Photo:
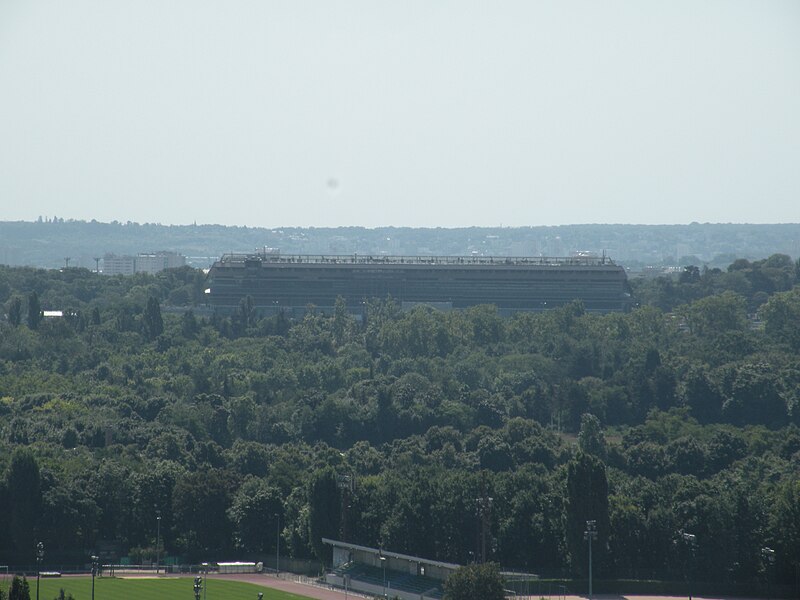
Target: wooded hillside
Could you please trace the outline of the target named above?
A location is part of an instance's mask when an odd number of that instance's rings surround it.
[[[279,527],[282,549],[295,557],[326,556],[319,538],[325,536],[461,564],[481,556],[480,509],[491,496],[487,557],[507,568],[554,575],[582,575],[585,568],[584,521],[596,519],[595,577],[682,579],[691,550],[695,577],[711,581],[794,581],[800,562],[800,296],[797,264],[778,254],[760,262],[737,261],[726,270],[686,269],[679,278],[637,283],[635,293],[642,305],[630,314],[588,315],[578,303],[548,312],[501,319],[490,306],[443,313],[423,307],[402,313],[390,300],[370,301],[365,322],[354,320],[340,305],[331,316],[312,311],[297,323],[278,315],[263,319],[245,298],[234,316],[199,317],[204,275],[187,267],[155,276],[103,277],[81,268],[58,271],[0,268],[0,414],[0,546],[0,564],[33,564],[36,540],[45,541],[48,561],[81,563],[99,545],[140,561],[155,559],[156,515],[161,514],[162,553],[200,560],[273,554]],[[687,550],[678,531],[695,533],[696,548]],[[761,554],[764,547],[775,549],[774,573]],[[65,310],[63,318],[44,318],[41,310]],[[353,490],[339,484],[350,476]]]

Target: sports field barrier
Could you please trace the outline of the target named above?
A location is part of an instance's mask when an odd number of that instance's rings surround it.
[[[691,581],[692,596],[755,598],[800,598],[800,579],[794,585],[768,583],[764,581],[739,583],[731,582],[711,582]],[[615,580],[593,579],[594,594],[669,596],[689,596],[689,584],[685,581],[619,579]],[[508,582],[506,588],[513,593],[517,599],[534,599],[563,600],[564,596],[588,595],[588,580],[550,578],[519,582]],[[159,566],[158,571],[154,564],[126,565],[105,563],[101,565],[98,577],[113,576],[204,575],[207,569],[211,576],[219,573],[215,562],[208,565],[189,563]],[[280,558],[280,578],[323,588],[334,588],[324,582],[325,571],[319,561]],[[44,564],[41,573],[70,575],[77,574],[91,575],[91,563],[81,564]],[[35,579],[37,572],[36,565],[0,565],[0,583],[5,578],[6,582],[15,575],[25,576],[29,579]],[[263,560],[263,576],[275,577],[275,557],[266,555]]]

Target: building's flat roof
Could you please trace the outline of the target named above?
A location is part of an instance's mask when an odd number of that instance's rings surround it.
[[[453,265],[478,266],[617,266],[609,257],[582,256],[568,257],[513,257],[491,256],[410,256],[338,255],[283,255],[260,252],[262,253],[241,254],[233,253],[223,255],[219,262],[224,264],[241,263],[248,261],[259,261],[263,264],[314,264],[337,265]]]

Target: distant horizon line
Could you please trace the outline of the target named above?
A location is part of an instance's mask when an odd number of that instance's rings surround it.
[[[278,225],[274,226],[260,225],[246,225],[215,223],[173,223],[126,221],[115,220],[105,221],[94,219],[67,218],[55,216],[48,217],[43,216],[33,220],[0,220],[0,224],[95,224],[127,227],[131,226],[144,227],[223,227],[227,228],[275,230],[290,229],[313,230],[357,229],[370,230],[393,229],[430,230],[500,229],[525,229],[599,226],[612,227],[678,227],[701,226],[785,226],[800,225],[800,222],[703,222],[693,221],[685,223],[608,223],[598,222],[570,223],[551,225],[540,224],[536,225],[461,225],[457,226],[439,225],[380,225],[374,226],[351,224],[353,225]]]

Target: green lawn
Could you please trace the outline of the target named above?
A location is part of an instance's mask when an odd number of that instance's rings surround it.
[[[95,600],[194,600],[193,587],[193,579],[189,577],[174,579],[129,579],[102,577],[95,580]],[[254,584],[212,579],[208,580],[207,600],[257,600],[257,593],[262,591],[264,600],[308,600],[306,597],[261,587]],[[76,600],[91,600],[91,577],[63,577],[61,578],[43,578],[40,582],[40,600],[54,600],[62,587],[68,593],[72,593]],[[36,598],[36,581],[34,577],[29,583],[32,598]]]

